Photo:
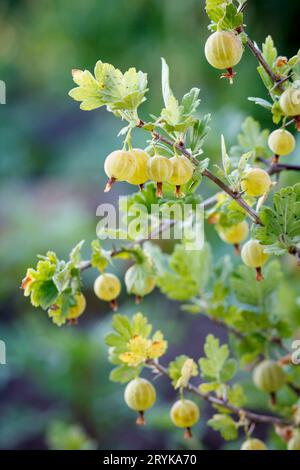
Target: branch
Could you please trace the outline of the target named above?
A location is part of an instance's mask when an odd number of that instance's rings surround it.
[[[248,47],[269,76],[277,89],[282,92],[284,91],[284,87],[283,89],[282,84],[283,83],[282,78],[278,77],[273,71],[264,58],[262,53],[261,51],[248,35],[247,36],[247,41],[246,43]],[[235,29],[239,33],[243,32],[244,30],[243,26],[241,26]]]
[[[238,203],[248,214],[253,220],[256,224],[263,225],[258,215],[254,209],[253,209],[245,202],[240,193],[234,191],[228,186],[224,183],[218,177],[214,175],[207,169],[205,169],[202,174],[208,178],[216,184],[220,188]],[[185,147],[183,143],[174,143],[162,135],[153,130],[152,135],[155,140],[162,142],[173,148],[175,148],[184,155],[197,167],[200,163]],[[144,122],[141,119],[136,126],[143,129]]]
[[[281,173],[283,171],[300,171],[300,165],[277,163],[275,163],[271,160],[266,159],[262,157],[257,157],[256,160],[261,162],[265,164],[268,168],[267,170],[270,175]]]
[[[226,408],[232,412],[240,417],[244,417],[248,419],[251,423],[259,423],[270,424],[280,426],[284,426],[292,424],[290,421],[274,416],[258,414],[248,410],[238,407],[232,405],[225,400],[217,397],[211,394],[204,394],[195,386],[188,382],[186,389],[191,392],[195,394],[213,405],[221,406]],[[152,361],[147,362],[154,370],[163,375],[169,378],[169,374],[167,369],[158,362],[152,360]]]

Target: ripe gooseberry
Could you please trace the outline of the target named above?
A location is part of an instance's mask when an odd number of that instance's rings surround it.
[[[241,185],[242,190],[245,191],[248,196],[253,197],[259,197],[266,193],[270,189],[272,182],[270,177],[268,173],[264,170],[260,168],[255,168],[247,170],[242,180]]]
[[[162,188],[163,182],[166,182],[170,178],[172,171],[172,164],[168,158],[160,155],[156,155],[149,159],[147,163],[147,171],[149,179],[157,183],[157,187],[156,194],[157,197],[162,197],[163,193],[162,192]]]
[[[238,35],[233,32],[227,31],[217,31],[208,38],[205,45],[205,55],[207,60],[214,68],[222,70],[223,69],[227,69],[228,73],[221,76],[229,79],[231,84],[234,76],[233,67],[239,63],[243,54],[243,45]]]
[[[271,395],[271,398],[274,404],[276,400],[275,393],[280,389],[281,389],[286,382],[286,377],[285,373],[280,365],[275,362],[271,360],[265,360],[258,364],[255,368],[253,372],[253,380],[255,385],[261,390]]]
[[[140,303],[142,298],[146,295],[152,292],[155,287],[156,283],[156,278],[151,272],[147,273],[143,267],[143,265],[135,264],[126,271],[124,279],[127,287],[128,293],[136,295],[136,303]]]
[[[300,431],[299,429],[295,429],[294,428],[292,437],[288,442],[288,450],[300,450]]]
[[[127,182],[134,185],[139,185],[142,190],[144,186],[144,183],[148,180],[147,167],[147,163],[150,157],[149,156],[144,150],[140,149],[134,149],[130,151],[133,155],[136,161],[136,167],[134,172],[131,177],[127,178]]]
[[[72,306],[69,310],[67,317],[67,319],[71,324],[75,324],[77,323],[77,319],[82,315],[86,307],[86,300],[83,294],[81,293],[75,296],[76,305]]]
[[[268,258],[268,254],[265,253],[262,245],[256,240],[251,239],[244,245],[241,252],[241,256],[242,260],[246,266],[256,269],[257,274],[256,279],[259,281],[263,280],[263,277],[261,269],[266,262]]]
[[[141,378],[137,378],[130,381],[127,385],[125,389],[124,395],[124,399],[128,407],[139,413],[136,423],[140,425],[145,424],[144,412],[153,406],[156,400],[156,392],[154,387],[148,380]]]
[[[222,240],[226,243],[234,245],[238,253],[239,251],[239,244],[247,238],[249,232],[249,228],[247,222],[243,221],[239,223],[238,224],[227,227],[223,227],[219,225],[218,224],[216,228],[219,235]]]
[[[242,444],[241,449],[242,450],[268,450],[267,447],[264,442],[259,439],[253,438],[249,438]]]
[[[178,198],[181,194],[181,185],[185,184],[190,180],[192,176],[194,171],[194,167],[192,163],[184,156],[173,156],[170,160],[172,167],[172,172],[169,178],[168,177],[168,182],[176,186],[175,194]]]
[[[133,176],[137,165],[135,157],[130,151],[121,150],[117,150],[109,154],[106,158],[104,164],[104,168],[105,172],[109,179],[105,187],[104,191],[108,192],[116,181],[124,181]]]
[[[270,134],[268,142],[269,148],[274,152],[275,156],[285,156],[293,152],[294,148],[295,150],[296,142],[294,137],[289,131],[282,129],[277,129]]]
[[[96,278],[94,285],[94,291],[96,296],[102,300],[110,303],[110,306],[115,310],[117,309],[117,305],[116,298],[120,295],[121,289],[121,284],[117,276],[113,274],[109,273],[104,273]]]
[[[292,86],[291,86],[285,90],[281,96],[279,102],[281,108],[285,116],[292,116],[290,117],[299,116],[300,114],[300,89],[298,89]]]
[[[191,438],[192,436],[191,427],[195,425],[199,421],[200,415],[200,411],[198,406],[194,401],[184,399],[180,399],[174,403],[170,411],[170,416],[172,421],[174,425],[180,428],[186,428],[184,435],[185,438]]]

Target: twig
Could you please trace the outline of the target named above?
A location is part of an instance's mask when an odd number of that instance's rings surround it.
[[[251,208],[244,200],[239,193],[234,191],[221,180],[216,176],[211,173],[207,168],[201,174],[206,177],[212,181],[233,199],[246,211],[256,224],[263,225],[256,211]],[[177,143],[173,142],[164,136],[153,130],[152,135],[155,140],[162,142],[173,148],[175,148],[184,155],[196,166],[200,165],[200,161],[195,158],[185,147],[184,145]],[[143,129],[144,122],[140,120],[136,126]]]
[[[284,426],[292,424],[290,421],[274,416],[260,414],[238,407],[232,405],[223,399],[216,397],[211,394],[205,394],[201,392],[198,388],[190,383],[188,383],[186,389],[191,392],[195,394],[213,405],[215,405],[224,407],[240,417],[244,417],[248,419],[251,423],[259,423],[270,424],[280,426]],[[152,360],[147,363],[160,374],[170,378],[169,375],[168,370],[157,361]]]
[[[247,41],[246,43],[248,47],[257,59],[271,79],[275,86],[279,91],[283,92],[284,90],[282,86],[282,78],[278,77],[273,71],[269,65],[264,58],[262,53],[261,51],[248,35],[247,36]],[[243,26],[242,25],[235,30],[239,33],[243,32],[244,30]]]
[[[272,160],[269,160],[262,157],[257,157],[256,160],[261,162],[265,164],[268,168],[267,170],[270,175],[277,174],[283,171],[300,171],[300,165],[289,164],[281,163],[273,163]]]

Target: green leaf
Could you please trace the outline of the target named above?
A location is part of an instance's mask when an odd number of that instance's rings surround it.
[[[199,358],[199,364],[201,369],[202,377],[208,379],[222,383],[226,382],[232,378],[236,371],[236,366],[235,361],[229,358],[229,349],[227,344],[220,346],[219,340],[211,334],[207,336],[206,341],[204,347],[204,351],[206,355],[206,358]]]
[[[237,363],[235,359],[228,359],[224,365],[220,373],[220,381],[223,383],[230,381],[233,378],[237,371]]]
[[[192,88],[188,93],[184,95],[182,99],[183,113],[185,115],[189,115],[195,113],[199,105],[201,100],[197,97],[199,97],[200,89],[198,88]]]
[[[281,255],[288,252],[292,246],[300,247],[300,182],[292,187],[287,187],[274,194],[273,199],[273,204],[272,208],[263,206],[260,211],[259,214],[264,226],[256,228],[256,237],[265,247],[265,251],[277,255]]]
[[[266,109],[271,110],[273,105],[273,104],[266,100],[258,97],[248,97],[249,102],[250,101],[252,101],[256,104],[261,106]]]
[[[32,304],[35,306],[40,306],[45,310],[51,306],[56,300],[58,296],[58,291],[53,281],[52,280],[48,280],[43,282],[37,282],[33,293],[32,300]]]
[[[265,40],[262,47],[262,53],[264,58],[269,66],[273,69],[273,66],[278,54],[277,55],[277,50],[274,44],[274,42],[271,36],[269,34]]]
[[[69,257],[70,261],[75,265],[79,264],[79,263],[81,260],[81,251],[84,244],[84,240],[81,240],[71,251]]]
[[[160,275],[158,275],[157,284],[161,291],[170,298],[176,300],[187,300],[197,295],[200,289],[205,289],[210,275],[212,261],[210,248],[208,244],[205,244],[202,250],[186,250],[182,244],[177,244],[172,255],[169,258],[169,269]]]
[[[219,431],[224,440],[228,441],[229,440],[236,440],[238,437],[238,428],[237,423],[228,415],[220,414],[216,414],[206,423],[216,431]]]
[[[235,30],[235,29],[243,24],[243,14],[242,12],[238,13],[238,10],[236,6],[232,3],[228,3],[225,8],[224,16],[222,18],[218,23],[219,28],[223,30]]]
[[[254,156],[266,157],[270,156],[270,151],[268,145],[269,130],[261,130],[259,123],[251,117],[249,117],[242,123],[242,132],[238,136],[238,141],[240,149],[240,153],[254,152]]]
[[[239,384],[235,384],[231,387],[228,387],[226,393],[228,402],[232,405],[238,407],[242,407],[246,404],[247,400],[245,393],[241,385]]]
[[[240,265],[233,274],[231,280],[231,286],[238,301],[244,304],[257,306],[266,305],[270,305],[271,297],[277,290],[282,277],[282,273],[280,263],[275,260],[269,263],[264,269],[264,280],[258,283],[255,278],[255,274],[252,269],[244,265]]]
[[[211,114],[207,114],[201,119],[196,119],[194,126],[190,128],[189,133],[187,139],[187,144],[193,154],[197,153],[202,149],[205,139],[207,135],[210,130],[209,124],[211,119]]]
[[[221,137],[221,146],[222,162],[225,175],[228,176],[230,172],[231,164],[230,159],[227,153],[225,141],[223,134]]]
[[[165,60],[162,57],[162,91],[165,107],[161,112],[161,119],[164,123],[164,127],[168,133],[175,132],[183,133],[190,127],[194,126],[195,119],[193,116],[200,102],[198,98],[200,90],[196,88],[191,89],[183,98],[180,105],[179,102],[175,97],[170,87],[169,68]]]
[[[97,238],[96,240],[92,241],[91,245],[92,251],[91,258],[91,262],[92,266],[96,268],[100,271],[104,271],[105,269],[109,264],[111,260],[110,253],[107,251],[102,249],[101,246],[100,242]]]
[[[177,387],[176,386],[182,374],[182,368],[185,363],[189,358],[189,357],[185,355],[181,355],[175,358],[176,359],[169,363],[168,370],[169,376],[171,380],[173,387]],[[193,374],[193,376],[197,376],[198,373],[197,368],[195,363],[195,368]]]
[[[230,0],[206,0],[206,12],[209,18],[215,23],[217,23],[224,17],[225,11],[226,6]]]
[[[278,101],[277,101],[273,104],[272,109],[272,115],[273,121],[275,124],[279,124],[283,116],[282,110]]]
[[[79,86],[68,93],[74,100],[81,101],[81,109],[86,110],[95,109],[105,105],[109,111],[116,112],[126,110],[132,112],[145,100],[145,94],[147,91],[147,75],[142,72],[137,72],[135,68],[131,68],[123,74],[111,64],[105,63],[97,61],[94,72],[95,78],[90,72],[77,70],[73,72],[73,80]]]
[[[130,381],[139,375],[142,369],[141,367],[135,367],[137,368],[130,367],[126,365],[120,365],[112,370],[109,377],[111,381],[121,383],[126,383]]]

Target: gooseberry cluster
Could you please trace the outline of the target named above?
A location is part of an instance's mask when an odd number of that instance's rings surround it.
[[[109,178],[105,188],[106,192],[110,190],[113,184],[117,181],[125,181],[133,185],[139,185],[142,190],[145,184],[148,180],[156,182],[157,187],[156,194],[158,198],[163,196],[163,183],[166,182],[175,186],[175,193],[177,197],[181,197],[181,186],[185,184],[192,178],[194,170],[194,166],[186,157],[177,155],[171,158],[162,155],[156,154],[151,158],[145,150],[138,149],[115,151],[107,156],[104,165],[105,172]]]

